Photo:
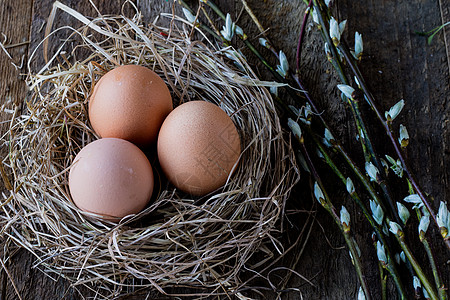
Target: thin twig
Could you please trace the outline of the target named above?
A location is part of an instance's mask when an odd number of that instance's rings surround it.
[[[313,1],[314,0],[309,0],[309,2],[303,18],[303,19],[298,40],[297,50],[296,55],[296,72],[299,73],[300,71],[300,64],[302,47],[304,39],[304,35],[306,30],[306,26],[311,9]]]
[[[362,76],[361,73],[350,55],[348,48],[342,44],[340,48],[346,60],[357,78],[360,85],[366,96],[366,99],[370,106],[372,108],[383,127],[387,135],[390,140],[401,163],[403,169],[409,180],[413,186],[415,191],[419,196],[429,212],[435,223],[438,228],[436,216],[424,193],[415,179],[410,169],[405,160],[400,146],[397,140],[394,136],[392,131],[387,121],[385,121],[379,110],[376,108],[375,101],[371,93],[368,89]],[[444,241],[449,251],[450,249],[450,240],[444,240]]]
[[[378,157],[375,153],[374,149],[360,111],[357,101],[359,99],[348,99],[358,129],[358,133],[362,133],[361,141],[365,155],[366,161],[372,161],[376,168],[379,170],[383,169]],[[329,34],[329,26],[326,26],[325,17],[316,0],[314,2],[314,8],[318,11],[317,15],[321,26],[320,29],[323,37],[331,50],[335,64],[333,64],[343,83],[348,85],[349,83],[344,71],[337,49],[332,40]],[[383,194],[391,210],[384,210],[394,217],[397,223],[402,224],[395,207],[394,202],[389,189],[384,179],[377,181],[383,192]],[[385,178],[384,174],[380,173],[381,178]],[[343,44],[341,41],[339,45]],[[338,46],[339,50],[340,46]]]
[[[364,215],[375,232],[379,240],[383,243],[388,259],[386,263],[386,267],[389,272],[393,278],[398,290],[399,294],[401,295],[402,299],[406,299],[406,294],[397,269],[394,263],[394,259],[391,253],[392,253],[380,226],[375,222],[372,216],[362,202],[356,191],[349,194],[354,201],[361,209]],[[319,150],[322,154],[326,163],[339,178],[340,178],[345,188],[347,181],[347,179],[335,164],[319,140],[309,131],[307,126],[301,127],[308,130],[305,130],[311,135],[314,140],[315,144]],[[390,221],[386,219],[387,223]]]
[[[320,201],[322,205],[330,214],[342,233],[352,256],[354,266],[358,276],[358,278],[363,289],[367,300],[371,300],[371,295],[366,282],[365,277],[362,270],[362,265],[360,259],[359,253],[356,249],[356,243],[350,235],[350,230],[345,230],[342,225],[339,217],[327,193],[318,173],[315,168],[307,149],[303,141],[303,137],[297,137],[301,147],[303,153],[313,176],[322,191],[325,198],[323,203]]]
[[[268,40],[268,38],[266,34],[266,30],[265,30],[252,10],[247,3],[247,1],[245,0],[241,0],[241,2],[243,5],[246,11],[249,15],[255,24],[262,35]]]
[[[447,295],[444,284],[443,283],[440,277],[434,257],[431,247],[426,237],[425,236],[422,240],[422,244],[423,244],[427,254],[433,274],[436,285],[437,291],[438,289],[439,299],[441,300],[445,300],[447,299]]]
[[[430,283],[427,278],[419,264],[413,255],[410,249],[406,243],[405,244],[404,235],[403,233],[400,229],[397,234],[394,235],[397,239],[401,247],[414,269],[418,277],[427,291],[432,300],[439,300],[439,299],[435,291]]]

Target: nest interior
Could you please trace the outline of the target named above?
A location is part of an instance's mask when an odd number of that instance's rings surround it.
[[[1,235],[10,242],[25,248],[36,256],[36,267],[65,276],[75,284],[95,285],[104,290],[103,294],[119,295],[124,291],[123,287],[150,287],[162,291],[168,286],[181,285],[219,290],[224,288],[235,289],[240,286],[239,272],[256,251],[267,252],[267,258],[251,268],[265,263],[270,259],[274,248],[282,252],[280,241],[276,239],[286,200],[299,175],[289,143],[285,139],[272,99],[266,88],[277,84],[259,80],[239,53],[230,47],[221,48],[215,44],[199,29],[180,17],[168,14],[160,16],[172,20],[170,28],[164,28],[154,24],[143,26],[139,12],[132,16],[103,16],[85,22],[85,17],[62,5],[58,7],[84,23],[81,28],[73,29],[65,43],[76,36],[82,41],[70,53],[56,52],[41,71],[28,77],[31,93],[22,112],[16,107],[10,110],[11,118],[9,131],[1,139],[2,146],[10,150],[1,162],[11,177],[10,192],[1,203]],[[159,184],[148,207],[139,214],[125,218],[118,224],[101,221],[81,211],[72,203],[68,189],[68,172],[73,159],[83,146],[98,138],[90,126],[87,116],[87,104],[95,83],[108,70],[123,64],[137,64],[149,67],[162,77],[170,89],[175,106],[187,101],[202,100],[216,103],[231,117],[239,132],[243,150],[238,168],[222,189],[204,197],[194,198],[179,191],[159,177]],[[73,53],[81,50],[90,55],[80,61],[73,61]],[[198,41],[191,38],[193,30],[199,37]]]

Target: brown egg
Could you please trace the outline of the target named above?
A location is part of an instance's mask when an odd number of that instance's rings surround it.
[[[173,106],[171,96],[168,88],[163,80],[154,72],[146,67],[135,65],[125,65],[116,68],[110,71],[103,76],[94,87],[94,91],[89,103],[89,118],[93,128],[97,134],[104,138],[111,137],[125,139],[143,148],[156,141],[157,135],[162,123],[167,115],[173,110]]]
[[[144,153],[135,145],[123,139],[111,138],[105,138],[94,141],[83,148],[76,156],[71,167],[69,175],[69,189],[75,205],[84,211],[95,213],[101,215],[108,220],[117,220],[127,215],[140,212],[146,205],[150,199],[153,191],[154,181],[152,168]]]
[[[216,105],[205,101],[193,101],[182,104],[167,116],[160,130],[157,146],[158,157],[163,171],[170,181],[179,189],[193,195],[204,195],[215,190],[224,185],[239,158],[241,150],[239,135],[237,130],[230,117],[220,108]]]

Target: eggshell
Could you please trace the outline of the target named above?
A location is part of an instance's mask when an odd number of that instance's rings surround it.
[[[204,195],[217,189],[225,184],[230,173],[238,160],[241,150],[239,134],[230,117],[220,108],[216,105],[205,101],[192,101],[183,104],[174,109],[166,118],[160,130],[157,145],[157,151],[160,164],[163,171],[170,181],[179,189],[193,195]]]
[[[144,153],[135,145],[123,139],[111,138],[105,138],[94,141],[83,148],[76,156],[71,167],[69,175],[69,188],[73,201],[81,210],[98,214],[109,220],[117,220],[127,215],[140,212],[146,205],[151,197],[154,185],[154,180],[152,168]]]
[[[156,141],[159,129],[165,118],[173,109],[172,99],[168,88],[163,80],[154,72],[146,67],[135,65],[124,65],[111,70],[102,77],[95,86],[89,104],[89,119],[92,126],[96,133],[102,137],[111,137],[125,139],[141,147],[145,147]]]

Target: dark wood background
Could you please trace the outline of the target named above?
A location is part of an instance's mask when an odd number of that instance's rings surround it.
[[[386,110],[400,99],[405,99],[406,107],[399,121],[407,126],[411,140],[408,150],[408,160],[425,190],[435,198],[434,206],[437,210],[440,200],[450,200],[449,172],[450,154],[450,102],[449,75],[450,27],[437,35],[431,45],[427,45],[425,38],[415,35],[414,31],[427,31],[450,19],[450,4],[448,0],[368,0],[364,1],[340,0],[335,3],[338,7],[340,19],[348,19],[346,38],[352,42],[355,30],[363,34],[365,52],[361,68],[381,110]],[[325,211],[318,208],[316,223],[296,271],[312,281],[314,288],[298,277],[293,276],[288,286],[300,291],[283,294],[283,299],[356,299],[359,285],[342,237]],[[53,0],[0,0],[0,30],[7,38],[8,51],[19,68],[15,68],[5,53],[0,50],[0,104],[10,101],[21,103],[26,99],[27,92],[22,74],[26,72],[27,57],[43,37],[43,28],[52,6]],[[309,27],[301,65],[302,75],[308,88],[319,101],[326,117],[330,119],[343,140],[351,147],[354,134],[350,116],[338,99],[338,94],[335,88],[336,78],[323,54],[323,45],[314,29]],[[249,4],[268,31],[268,35],[278,48],[284,49],[293,66],[297,39],[305,7],[302,0],[248,0]],[[22,299],[81,299],[95,294],[76,291],[64,280],[53,281],[37,270],[31,268],[34,259],[24,250],[18,250],[6,266]],[[355,234],[365,258],[364,267],[373,291],[379,290],[378,270],[368,228],[361,227]],[[444,281],[448,287],[450,280],[449,253],[437,237],[436,231],[431,231],[431,235]],[[171,12],[171,1],[136,1],[148,22],[160,11]],[[6,272],[2,268],[0,282],[0,299],[19,299]],[[383,145],[384,138],[381,130],[374,119],[366,118],[380,153],[390,150]],[[63,0],[62,2],[89,16],[96,16],[95,10],[91,7],[88,0]],[[103,14],[118,14],[122,1],[97,1],[96,5]],[[242,5],[239,0],[231,1],[215,1],[225,10],[236,16],[241,12]],[[244,12],[237,23],[248,32],[255,33],[256,29]],[[60,13],[57,24],[76,25],[73,18]],[[364,223],[357,209],[349,207],[353,223]],[[132,299],[164,299],[156,295],[143,292]],[[270,79],[263,68],[253,60],[255,69],[266,79]],[[389,285],[389,299],[396,299],[395,287]],[[37,71],[43,61],[38,59],[32,65],[32,71]],[[273,294],[265,292],[267,299],[272,299]],[[7,127],[3,123],[0,133],[4,133]],[[374,299],[380,299],[380,295],[375,292]],[[400,196],[403,191],[393,191]],[[5,149],[1,149],[1,155],[5,155]],[[8,116],[1,114],[3,120]]]

